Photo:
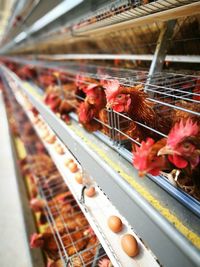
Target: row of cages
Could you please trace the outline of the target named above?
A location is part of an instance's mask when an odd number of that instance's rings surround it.
[[[20,170],[25,180],[30,201],[30,205],[35,215],[36,224],[38,229],[38,233],[33,233],[30,237],[30,248],[41,248],[45,254],[47,266],[72,266],[74,267],[85,266],[89,267],[94,266],[104,266],[110,264],[109,266],[113,266],[102,246],[86,218],[82,212],[78,204],[56,167],[35,131],[26,114],[16,100],[8,86],[4,92],[4,96],[11,129],[14,136],[20,138],[25,148],[26,156],[19,161]]]
[[[142,71],[122,69],[77,63],[78,62],[58,63],[55,67],[52,63],[33,65],[28,65],[6,62],[4,63],[22,79],[30,82],[42,90],[44,103],[65,122],[69,123],[71,117],[75,118],[89,133],[99,131],[101,139],[111,145],[137,169],[140,177],[146,175],[155,181],[193,210],[194,205],[198,207],[195,211],[199,216],[200,184],[199,180],[200,164],[200,82],[200,77],[196,75],[186,75],[175,73],[157,73],[150,77],[147,71]]]
[[[178,7],[197,2],[196,0],[191,1],[187,0],[170,0],[166,1],[160,0],[132,0],[134,1],[126,0],[118,0],[118,1],[107,3],[99,9],[95,2],[91,4],[91,10],[88,14],[77,21],[72,25],[70,29],[66,28],[66,32],[72,30],[76,33],[80,33],[86,29],[94,28],[98,28],[99,26],[103,26],[112,25],[113,23],[126,21],[129,19],[137,18],[160,12]]]

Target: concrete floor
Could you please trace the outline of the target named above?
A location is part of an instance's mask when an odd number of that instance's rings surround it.
[[[13,161],[12,156],[12,152],[10,144],[10,138],[7,124],[7,120],[3,101],[1,91],[0,94],[0,267],[27,267],[32,266],[30,253],[27,241],[26,233],[19,193],[18,191],[17,180]]]

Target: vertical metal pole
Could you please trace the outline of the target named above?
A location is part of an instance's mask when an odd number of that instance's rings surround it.
[[[160,33],[155,51],[151,65],[149,70],[147,82],[145,86],[145,91],[147,90],[149,85],[153,79],[154,74],[162,70],[163,64],[170,44],[169,39],[172,35],[174,31],[175,23],[176,25],[176,20],[172,20],[167,22],[166,22],[163,28]],[[152,92],[150,95],[152,96]]]

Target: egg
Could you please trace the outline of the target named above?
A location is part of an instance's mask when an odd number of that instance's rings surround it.
[[[96,193],[95,187],[93,186],[90,187],[85,190],[85,192],[86,196],[91,197],[93,197]]]
[[[68,166],[69,170],[73,173],[77,172],[78,168],[76,163],[72,162],[68,164]]]
[[[121,239],[121,244],[122,248],[127,255],[131,257],[134,257],[138,255],[139,251],[139,249],[137,241],[134,236],[131,235],[131,234],[128,234],[124,235]]]
[[[73,163],[75,161],[71,158],[67,159],[66,159],[64,164],[67,166],[71,163]]]
[[[111,216],[108,218],[108,222],[107,223],[109,227],[113,232],[117,233],[121,231],[123,226],[122,222],[120,218],[116,216]]]
[[[38,117],[34,117],[32,118],[33,124],[37,124],[39,122],[39,118]]]
[[[79,172],[75,175],[75,179],[77,183],[82,184],[83,182],[82,174]]]
[[[47,137],[46,140],[47,143],[51,144],[55,143],[56,139],[56,136],[55,135],[51,135]]]
[[[62,146],[58,144],[58,145],[55,146],[55,149],[58,154],[63,155],[65,153],[63,147]]]

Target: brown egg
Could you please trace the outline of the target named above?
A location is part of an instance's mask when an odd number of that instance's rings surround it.
[[[43,121],[40,120],[38,124],[39,127],[43,127],[41,126],[45,125]]]
[[[46,140],[47,143],[51,144],[55,143],[56,139],[56,136],[55,135],[51,135],[47,137]]]
[[[64,164],[67,166],[71,163],[73,163],[75,161],[71,158],[67,159],[66,159]]]
[[[83,182],[82,174],[79,172],[75,175],[75,179],[77,183],[82,184]]]
[[[72,162],[68,164],[68,166],[69,170],[73,173],[77,172],[78,168],[76,163]]]
[[[120,218],[116,216],[111,216],[108,218],[108,222],[107,223],[109,227],[113,232],[117,233],[121,231],[123,226],[122,222]]]
[[[95,187],[93,186],[90,187],[85,190],[85,194],[89,197],[93,197],[96,193]]]
[[[121,239],[121,244],[122,248],[127,255],[131,257],[134,257],[138,255],[139,251],[139,249],[137,241],[134,236],[131,235],[131,234],[128,234],[124,235]]]
[[[34,117],[32,118],[33,124],[37,124],[40,120],[38,117]]]
[[[56,152],[61,155],[63,155],[65,152],[62,146],[58,144],[55,146],[55,148]]]

